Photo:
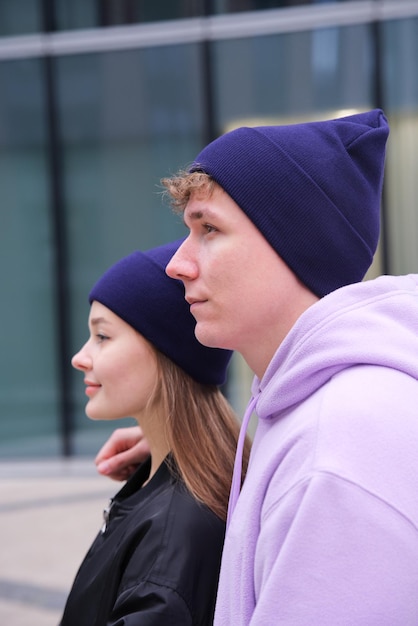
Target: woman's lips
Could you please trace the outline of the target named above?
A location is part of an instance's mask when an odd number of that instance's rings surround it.
[[[88,397],[92,396],[100,389],[101,385],[87,380],[85,380],[86,390],[85,388],[85,393]]]

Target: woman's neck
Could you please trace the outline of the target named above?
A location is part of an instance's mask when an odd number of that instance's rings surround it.
[[[151,458],[151,468],[148,480],[148,482],[156,472],[170,451],[170,446],[166,436],[166,420],[156,412],[148,413],[136,417],[136,420],[140,426],[149,445]]]

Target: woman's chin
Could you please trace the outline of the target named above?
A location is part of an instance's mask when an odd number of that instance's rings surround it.
[[[88,403],[85,409],[85,414],[90,420],[99,421],[107,418],[102,415],[102,413],[93,407],[90,406],[90,403]]]

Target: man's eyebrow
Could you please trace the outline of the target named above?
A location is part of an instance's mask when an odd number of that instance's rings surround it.
[[[187,218],[191,221],[198,220],[202,219],[203,215],[203,211],[201,210],[195,210],[193,211],[187,212]],[[183,214],[183,217],[186,217],[186,210]]]
[[[189,211],[186,209],[183,214],[183,220],[186,221],[186,219],[191,222],[203,219],[213,219],[218,216],[214,211],[209,208],[205,208],[199,209]]]

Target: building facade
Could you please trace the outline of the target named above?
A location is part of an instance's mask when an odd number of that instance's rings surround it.
[[[1,277],[0,454],[2,458],[94,454],[114,425],[91,423],[84,415],[85,398],[81,375],[71,370],[70,358],[87,337],[88,290],[103,271],[118,258],[138,248],[145,249],[185,234],[184,228],[162,200],[159,179],[188,164],[205,144],[225,131],[243,124],[286,123],[338,116],[375,107],[384,108],[391,126],[382,212],[382,238],[371,273],[405,273],[418,271],[418,0],[289,1],[247,0],[159,0],[0,0],[0,273]],[[226,392],[239,413],[248,398],[248,372],[238,357],[234,359]]]

